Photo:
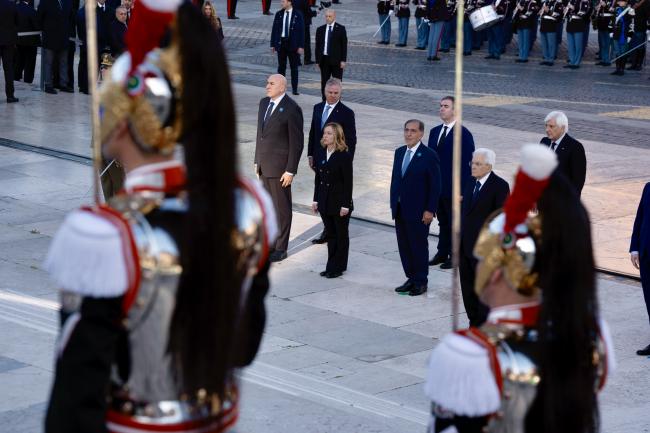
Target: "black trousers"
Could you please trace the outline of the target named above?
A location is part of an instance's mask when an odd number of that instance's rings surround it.
[[[319,64],[321,76],[321,89],[323,100],[325,100],[324,88],[328,80],[332,77],[342,80],[343,70],[340,66],[340,62],[335,64],[331,64],[328,56],[323,56]]]
[[[279,235],[274,245],[271,245],[271,249],[277,251],[286,252],[288,248],[289,237],[292,220],[292,205],[291,186],[286,187],[282,187],[279,177],[267,177],[261,174],[260,178],[265,188],[270,194],[276,213],[279,229]]]
[[[643,293],[649,320],[650,318],[650,256],[646,255],[646,256],[640,258],[640,274]]]
[[[0,45],[0,59],[2,63],[4,73],[5,85],[5,93],[7,98],[14,98],[14,67],[13,63],[14,51],[14,46],[8,45]]]
[[[437,255],[444,257],[449,257],[451,252],[451,218],[452,220],[451,211],[451,198],[440,196],[438,204],[437,215],[439,226],[439,237],[437,249]]]
[[[67,50],[67,87],[74,88],[74,58],[76,47],[76,43],[69,40]],[[57,65],[61,58],[57,57],[54,61],[53,66],[53,86],[57,88],[64,87],[63,80],[60,79],[60,70],[61,68]]]
[[[26,83],[32,83],[34,78],[37,53],[37,47],[33,46],[19,46],[16,47],[14,59],[14,80],[22,80]]]
[[[310,25],[305,25],[304,31],[305,35],[304,46],[304,63],[313,61],[312,60],[311,40],[310,33]]]
[[[326,271],[333,272],[342,272],[347,270],[348,257],[349,253],[349,229],[350,213],[344,217],[342,217],[338,214],[332,215],[326,215],[322,214],[321,216],[325,225],[325,229],[327,234],[328,258],[326,267]]]
[[[298,88],[298,67],[300,58],[298,53],[289,49],[289,43],[286,39],[282,41],[280,49],[278,52],[278,73],[286,77],[287,58],[289,62],[291,73],[291,83],[293,92],[297,92]]]
[[[474,257],[469,257],[461,253],[459,259],[459,269],[462,297],[466,312],[470,322],[470,326],[478,327],[485,322],[489,311],[487,307],[479,299],[474,289],[476,274],[476,269],[477,261]]]
[[[237,4],[237,0],[227,0],[227,15],[228,17],[232,17],[235,16]]]

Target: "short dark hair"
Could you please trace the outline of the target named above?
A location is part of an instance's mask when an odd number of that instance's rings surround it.
[[[407,125],[411,123],[418,123],[418,128],[420,132],[424,132],[424,126],[425,128],[424,122],[418,119],[410,119],[406,121],[404,125],[404,127],[405,129]]]
[[[448,95],[441,98],[441,102],[445,100],[450,100],[452,103],[452,105],[455,105],[455,97],[453,96]]]

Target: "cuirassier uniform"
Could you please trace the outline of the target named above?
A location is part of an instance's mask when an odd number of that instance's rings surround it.
[[[179,248],[187,205],[184,194],[185,170],[180,162],[171,161],[142,166],[127,174],[124,192],[111,200],[108,206],[80,209],[69,214],[54,239],[46,261],[46,268],[62,289],[61,333],[56,350],[56,375],[46,421],[46,431],[63,433],[105,431],[113,433],[164,432],[225,432],[234,424],[238,415],[238,392],[234,375],[227,388],[227,398],[222,400],[201,390],[194,395],[180,394],[167,349],[168,336],[176,301],[176,292],[182,269]],[[266,260],[269,242],[276,235],[273,208],[266,193],[257,182],[240,178],[236,192],[236,231],[233,238],[244,279],[240,316],[255,316],[264,310],[262,302],[268,288]],[[261,339],[261,328],[253,335],[240,333],[237,338],[250,342],[237,357],[242,365],[252,362]],[[74,421],[65,415],[72,412],[90,414]],[[108,401],[105,421],[100,411]],[[78,390],[71,396],[70,389]]]
[[[535,350],[538,336],[537,323],[539,312],[539,304],[534,303],[504,307],[491,311],[485,324],[479,328],[470,328],[445,336],[434,350],[431,356],[425,392],[432,402],[432,414],[431,433],[441,432],[453,425],[460,431],[470,433],[496,432],[509,433],[525,433],[525,423],[535,422],[535,419],[525,419],[535,398],[540,378],[538,371],[539,353]],[[608,372],[614,369],[612,345],[606,324],[601,322],[601,338],[593,355],[599,367],[598,390],[604,386]]]
[[[616,368],[607,324],[599,318],[589,219],[572,185],[557,168],[557,156],[548,147],[532,144],[522,147],[522,163],[516,175],[513,190],[500,211],[484,224],[472,251],[478,262],[474,284],[475,293],[490,309],[486,322],[479,327],[460,330],[445,336],[431,354],[425,392],[432,402],[430,432],[491,433],[567,433],[596,431],[598,412],[597,391],[603,388],[608,374]],[[574,411],[574,420],[565,419],[564,406]],[[565,392],[567,386],[575,387],[572,394]],[[560,220],[571,228],[558,228]],[[583,407],[575,407],[578,401],[585,403]],[[569,394],[560,402],[557,396]],[[558,252],[558,244],[566,249]]]

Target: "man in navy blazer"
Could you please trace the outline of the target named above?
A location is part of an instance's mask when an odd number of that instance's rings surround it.
[[[461,211],[461,240],[459,262],[459,268],[461,288],[464,306],[471,327],[479,327],[487,318],[488,308],[481,303],[474,289],[477,261],[474,255],[473,250],[481,229],[489,216],[502,207],[510,191],[508,183],[493,172],[496,156],[491,149],[479,148],[474,152],[471,163],[471,171],[472,181],[468,182],[462,194]]]
[[[440,161],[441,181],[441,191],[437,215],[439,226],[439,236],[437,252],[428,264],[433,265],[441,264],[441,269],[448,269],[452,268],[451,257],[451,241],[452,177],[453,153],[453,133],[456,122],[453,96],[444,96],[440,102],[439,115],[443,123],[431,129],[428,141],[428,147],[436,151]],[[460,171],[462,192],[466,186],[471,180],[470,163],[475,148],[473,137],[468,129],[462,126],[461,152],[461,166]]]
[[[345,139],[349,154],[354,157],[357,139],[356,134],[356,130],[355,115],[352,109],[343,104],[340,100],[342,91],[342,84],[340,80],[336,78],[332,78],[328,80],[325,88],[326,100],[314,106],[308,142],[308,159],[310,168],[315,171],[318,162],[326,159],[326,150],[321,146],[322,130],[325,124],[333,122],[339,124],[343,128]],[[320,237],[313,239],[311,243],[318,244],[326,243],[326,231],[323,230]]]
[[[437,210],[440,193],[440,167],[438,158],[435,152],[423,145],[421,141],[424,134],[424,123],[418,119],[407,120],[404,126],[404,135],[405,145],[398,148],[395,152],[391,182],[390,201],[392,216],[394,220],[400,257],[407,281],[395,289],[398,294],[407,293],[411,296],[420,295],[427,291],[428,277],[428,237],[430,224]]]
[[[644,297],[649,318],[650,318],[650,183],[647,183],[644,188],[637,212],[633,228],[630,247],[631,260],[634,267],[640,270],[641,279]],[[650,344],[644,348],[637,351],[637,355],[646,356],[650,355]]]
[[[304,51],[304,19],[301,12],[294,8],[291,0],[281,0],[282,9],[275,14],[272,30],[270,44],[272,52],[277,52],[278,58],[278,73],[282,75],[286,76],[286,66],[288,57],[291,71],[291,82],[294,95],[299,95],[298,88],[298,68],[300,56]]]

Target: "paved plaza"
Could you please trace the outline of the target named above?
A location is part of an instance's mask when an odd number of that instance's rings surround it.
[[[389,212],[388,193],[393,152],[402,140],[402,123],[412,117],[422,118],[428,129],[437,124],[436,101],[453,90],[453,58],[448,56],[433,65],[422,52],[413,50],[413,30],[406,49],[378,46],[371,38],[377,26],[375,2],[368,0],[344,0],[336,7],[339,22],[348,28],[350,51],[343,98],[357,115],[358,140],[354,171],[355,220],[351,222],[350,263],[344,277],[330,280],[318,276],[326,261],[326,246],[313,246],[309,240],[321,232],[320,219],[306,210],[312,199],[313,178],[304,155],[293,185],[294,217],[288,259],[271,268],[272,290],[267,302],[269,318],[261,352],[254,365],[243,373],[243,407],[238,432],[346,432],[424,432],[429,407],[422,390],[428,353],[450,328],[451,272],[430,268],[428,294],[420,297],[397,296],[392,289],[404,280]],[[53,370],[53,346],[58,330],[56,289],[41,268],[46,249],[65,213],[91,199],[91,170],[83,158],[89,156],[89,100],[85,94],[47,96],[33,86],[17,83],[18,104],[0,105],[0,323],[3,330],[0,351],[0,433],[40,433]],[[627,252],[632,223],[643,185],[649,180],[650,82],[646,71],[613,78],[610,70],[592,65],[596,37],[593,33],[583,67],[578,71],[538,66],[535,60],[524,66],[515,64],[512,46],[500,62],[487,63],[485,49],[466,58],[464,123],[474,135],[477,146],[493,148],[497,154],[496,172],[511,181],[522,142],[537,142],[543,135],[543,117],[551,109],[562,109],[569,115],[570,133],[586,146],[588,166],[583,199],[592,216],[598,266],[621,273],[639,275],[630,265]],[[633,279],[600,275],[598,281],[601,312],[612,328],[618,366],[601,397],[603,433],[649,432],[650,360],[633,354],[650,340],[640,284]],[[239,1],[236,21],[223,19],[238,113],[240,172],[251,175],[258,102],[264,94],[264,81],[277,64],[267,48],[272,17],[262,16],[260,2]],[[303,109],[307,134],[313,105],[320,100],[320,79],[315,66],[301,68],[299,103]],[[44,147],[60,151],[49,155],[24,145]],[[218,11],[225,16],[225,0],[216,1]],[[430,248],[434,249],[438,238],[430,236]]]

